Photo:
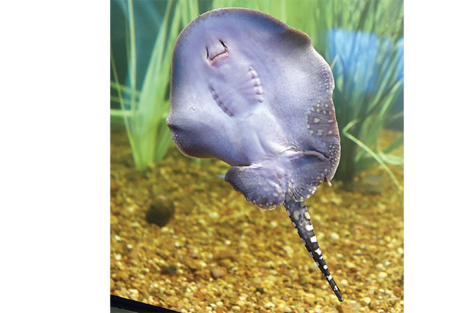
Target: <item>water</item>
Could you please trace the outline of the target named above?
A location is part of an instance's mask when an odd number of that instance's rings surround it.
[[[111,138],[111,245],[110,258],[111,294],[183,312],[213,311],[218,312],[234,311],[247,312],[265,311],[280,312],[361,312],[365,310],[403,312],[403,196],[386,171],[375,163],[357,175],[349,166],[358,145],[342,137],[343,154],[351,157],[340,162],[353,182],[344,185],[337,178],[332,180],[333,186],[322,185],[306,203],[324,256],[331,272],[343,293],[344,302],[340,303],[305,248],[282,206],[272,211],[262,211],[249,203],[222,178],[229,166],[217,160],[196,161],[183,156],[171,143],[165,156],[144,172],[137,171],[128,138],[119,113],[121,107],[130,108],[129,102],[122,106],[117,101],[118,93],[114,87],[113,120]],[[311,35],[314,47],[332,64],[335,56],[327,56],[327,26],[321,26],[323,16],[341,16],[341,6],[330,8],[328,2],[303,1],[285,2],[259,1],[260,8]],[[148,2],[134,2],[136,17],[141,10],[145,13],[136,19],[137,43],[136,89],[142,90],[149,61],[166,5],[164,1]],[[130,83],[125,41],[125,27],[120,2],[112,1],[112,46],[120,84]],[[404,134],[400,131],[385,130],[379,124],[380,132],[366,129],[352,134],[364,141],[378,139],[377,151],[382,151]],[[337,93],[335,100],[340,130],[366,110],[358,100],[355,107]],[[377,95],[377,90],[340,89],[344,86],[359,86],[358,81],[349,81],[337,74],[337,90],[346,95],[348,90],[355,98],[370,101]],[[166,225],[162,227],[148,221],[147,212],[151,207],[172,214]],[[168,99],[168,82],[164,81],[146,91],[150,95],[158,91],[162,106]],[[141,115],[130,123],[140,121],[142,116],[156,118],[148,121],[161,135],[166,109],[159,115]],[[388,165],[399,184],[403,185],[403,166]],[[210,8],[210,1],[199,1],[197,8],[201,13]],[[390,151],[395,156],[403,157],[403,146]],[[379,23],[364,23],[377,26],[376,33],[388,31]],[[339,21],[333,23],[336,29],[349,29]],[[233,6],[243,6],[253,2],[234,1]],[[386,20],[393,16],[390,10],[386,10]],[[394,113],[403,111],[402,102]],[[139,102],[138,112],[146,112]],[[143,130],[148,126],[138,124]],[[157,136],[157,145],[162,137]]]

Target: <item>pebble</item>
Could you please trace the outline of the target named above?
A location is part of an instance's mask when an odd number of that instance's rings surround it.
[[[340,195],[336,195],[336,194],[331,198],[331,202],[338,206],[341,205],[342,201],[343,201],[341,196]]]
[[[351,301],[349,304],[349,305],[354,312],[355,310],[355,312],[360,310],[361,307],[360,304],[355,301]]]
[[[330,234],[330,237],[331,239],[336,241],[340,239],[340,236],[336,233],[334,232]]]
[[[215,259],[218,260],[228,259],[235,260],[236,258],[236,257],[235,253],[231,250],[225,249],[220,251],[216,254]]]
[[[168,223],[170,219],[173,215],[175,211],[174,204],[170,200],[163,196],[159,196],[152,202],[146,214],[146,219],[148,223],[152,223],[157,225],[160,227],[164,227]]]
[[[402,289],[396,286],[393,287],[393,293],[394,291],[395,295],[401,295],[402,291]]]
[[[169,266],[167,267],[163,267],[162,269],[162,273],[172,275],[175,273],[176,273],[177,269],[175,266]]]
[[[289,258],[292,258],[294,254],[294,249],[293,251],[292,247],[286,245],[285,247],[284,245],[282,249],[285,251]]]
[[[209,213],[209,217],[212,219],[216,219],[220,217],[218,213],[214,211]]]
[[[215,268],[211,269],[211,274],[214,279],[216,279],[222,277],[226,274],[226,271],[223,269],[218,268]]]
[[[111,225],[116,224],[120,223],[119,222],[119,220],[115,215],[111,215],[111,220],[110,218]]]
[[[128,290],[130,298],[133,300],[138,300],[139,295],[139,291],[135,289],[130,289]]]
[[[310,294],[308,294],[304,296],[304,299],[305,303],[306,303],[312,306],[315,304],[315,296]]]
[[[167,296],[165,300],[171,304],[175,304],[179,299],[178,297],[174,296],[169,296],[168,298]]]
[[[385,272],[381,272],[378,274],[378,278],[380,279],[384,279],[383,278],[387,277],[387,273]]]
[[[349,304],[345,304],[341,305],[337,305],[336,307],[339,313],[354,313],[353,309],[351,308]]]

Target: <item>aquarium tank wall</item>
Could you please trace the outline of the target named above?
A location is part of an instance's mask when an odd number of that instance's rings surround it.
[[[237,1],[124,1],[111,1],[110,91],[111,107],[111,294],[121,297],[182,312],[213,311],[322,312],[403,311],[403,212],[404,22],[404,1],[353,0]],[[311,38],[313,48],[329,63],[335,82],[333,97],[341,142],[341,158],[330,188],[324,183],[306,203],[328,265],[343,293],[344,302],[339,303],[316,265],[306,251],[283,208],[262,212],[222,179],[230,166],[219,160],[197,161],[183,156],[173,144],[165,121],[168,116],[172,53],[178,35],[197,15],[221,7],[244,7],[264,12],[307,34]]]

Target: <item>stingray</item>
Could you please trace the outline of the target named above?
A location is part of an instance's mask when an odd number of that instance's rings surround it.
[[[331,275],[319,246],[305,202],[324,181],[329,185],[338,166],[340,154],[340,141],[332,96],[334,81],[329,64],[314,50],[309,36],[267,14],[254,10],[234,8],[225,8],[211,11],[196,17],[179,35],[173,51],[169,114],[167,120],[174,143],[184,155],[197,158],[217,158],[231,165],[224,179],[245,196],[246,200],[263,209],[272,209],[283,204],[303,243],[330,285],[339,300],[343,301],[341,292]]]

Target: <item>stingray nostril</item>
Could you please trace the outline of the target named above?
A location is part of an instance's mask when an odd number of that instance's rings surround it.
[[[227,49],[227,47],[223,41],[219,39],[220,43],[222,44],[225,49],[226,51]]]

